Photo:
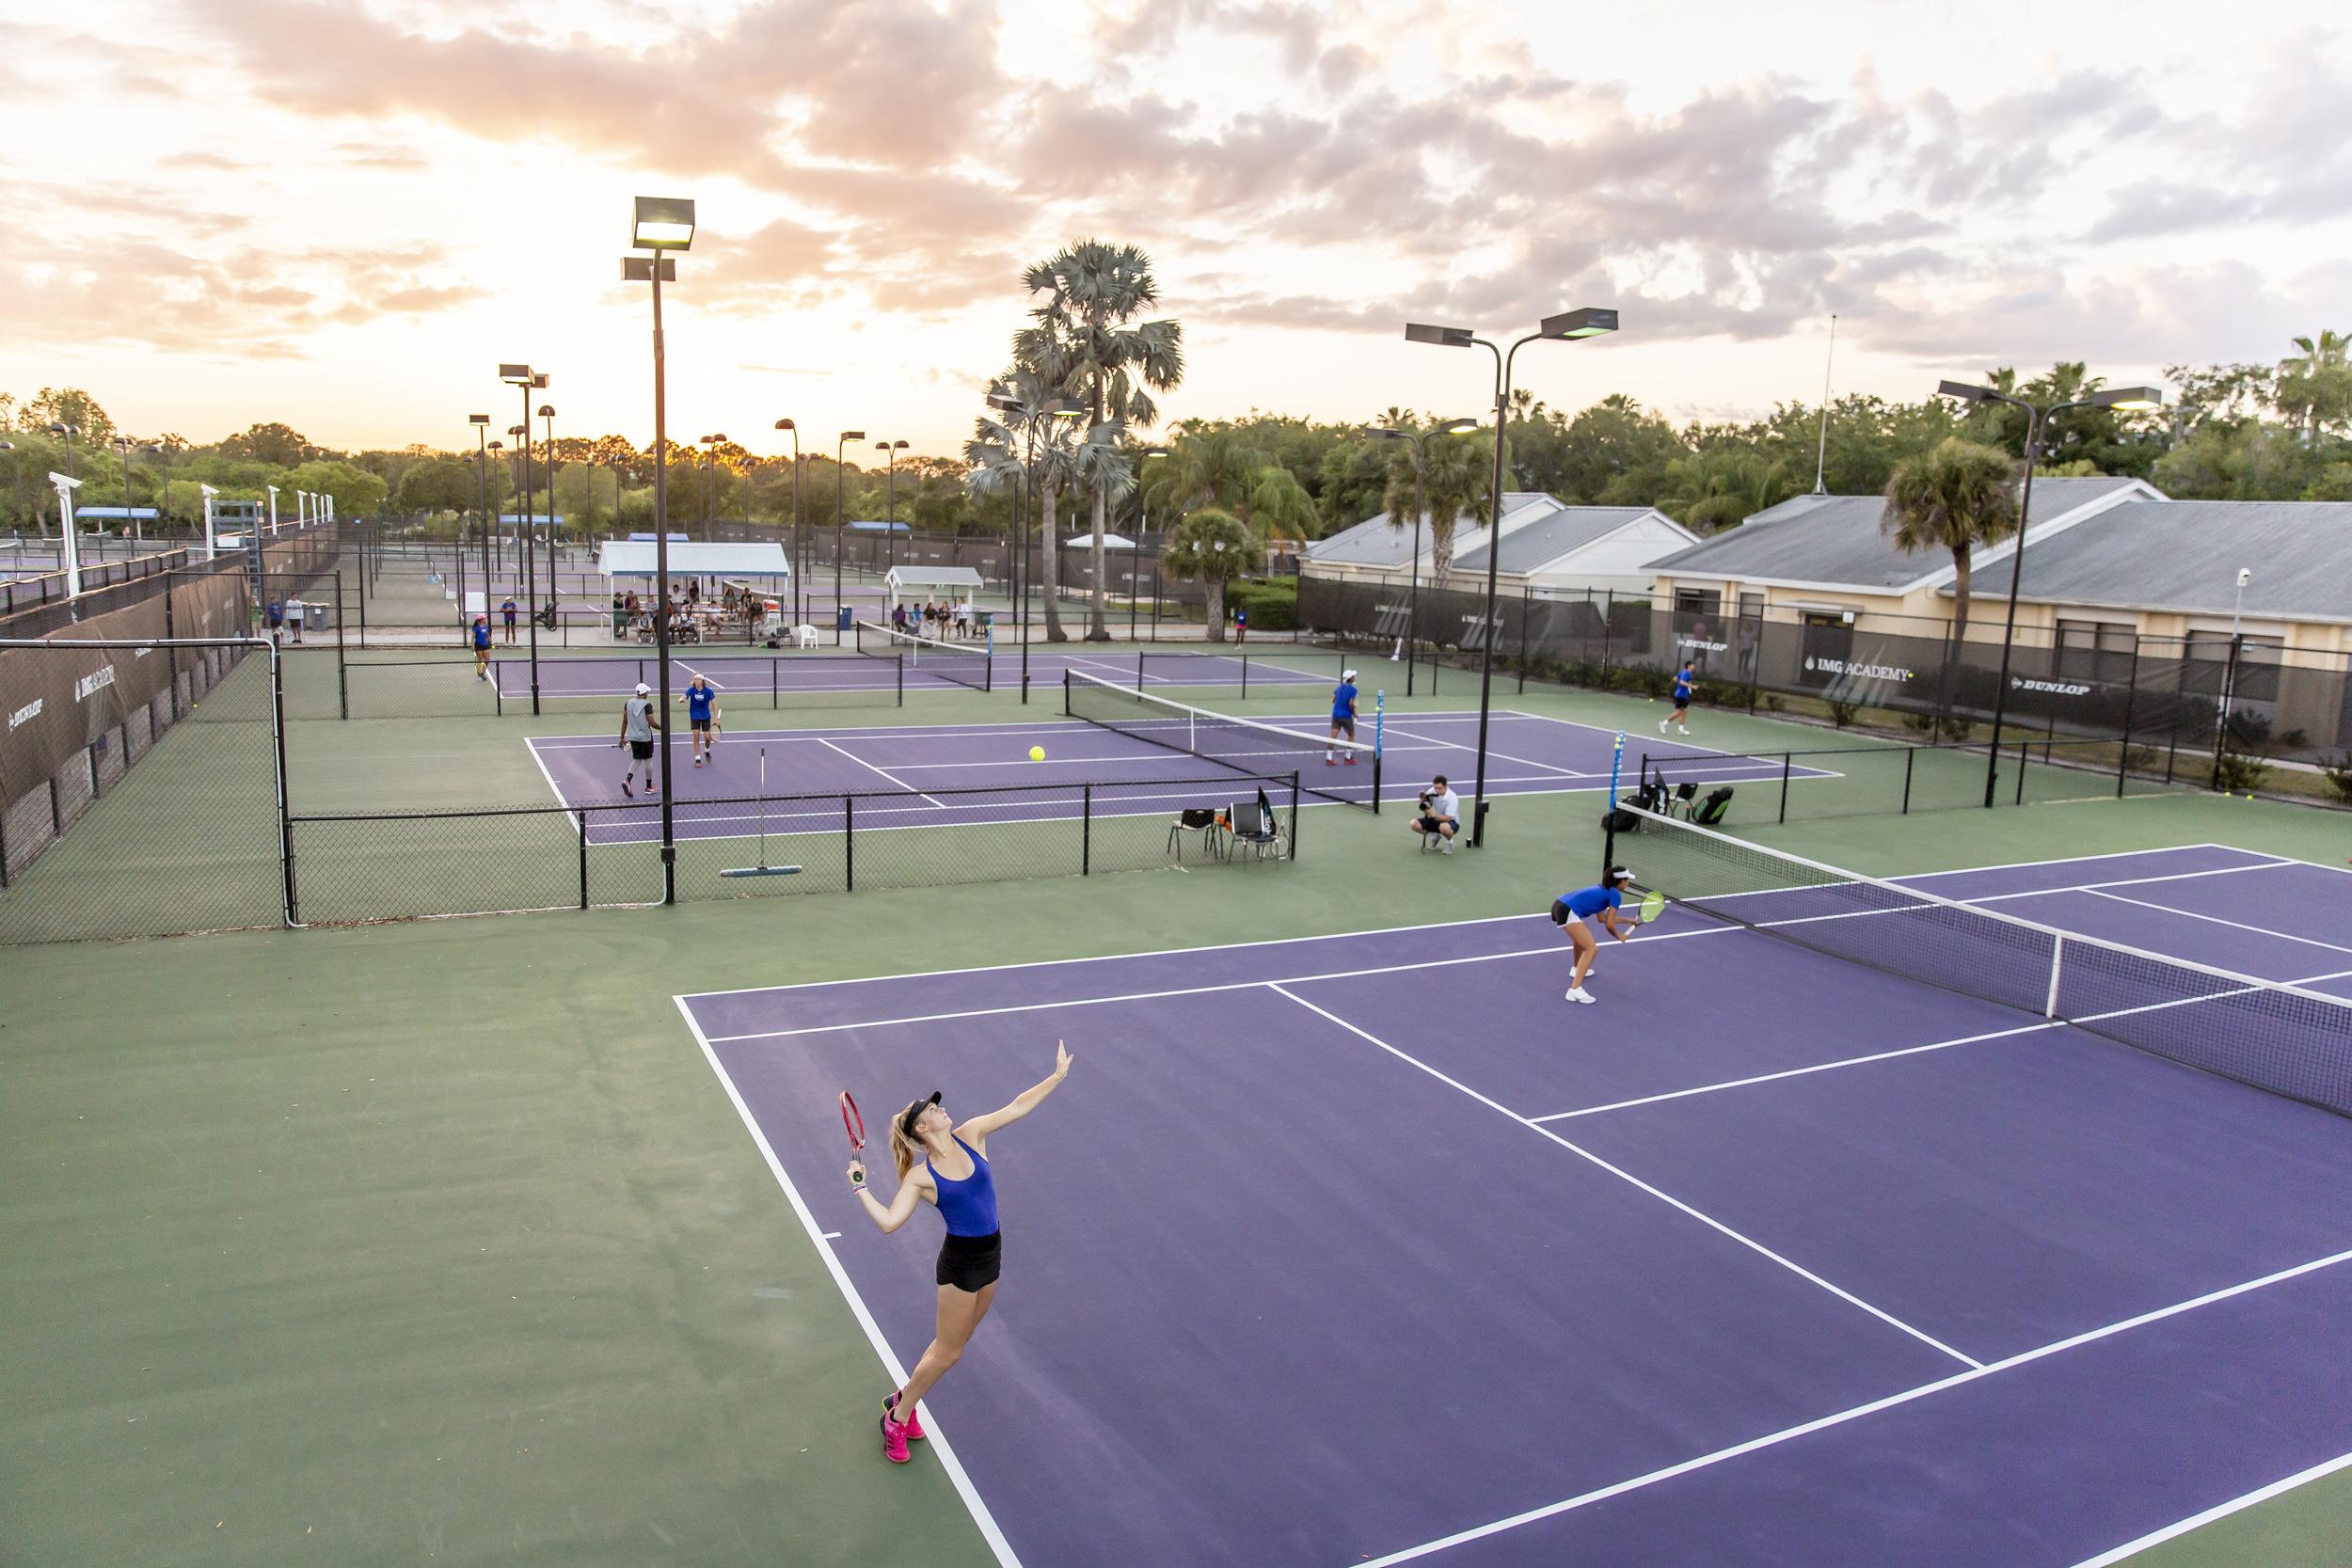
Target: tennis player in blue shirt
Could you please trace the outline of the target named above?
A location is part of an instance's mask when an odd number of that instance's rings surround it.
[[[1629,924],[1621,924],[1617,912],[1622,904],[1622,886],[1631,880],[1631,872],[1621,866],[1611,869],[1608,881],[1562,895],[1550,906],[1550,917],[1570,938],[1575,954],[1571,986],[1565,994],[1567,1002],[1589,1005],[1597,999],[1582,988],[1597,954],[1597,941],[1585,921],[1596,918],[1618,942],[1629,939]]]
[[[1688,709],[1693,695],[1695,676],[1693,660],[1686,658],[1675,677],[1673,692],[1674,709],[1668,720],[1662,721],[1659,726],[1661,734],[1666,733],[1669,723],[1673,723],[1686,736],[1690,733],[1687,726]]]
[[[1358,688],[1355,684],[1358,672],[1351,668],[1343,671],[1341,681],[1332,693],[1332,700],[1329,738],[1335,741],[1343,738],[1352,741],[1356,738]],[[1333,765],[1340,760],[1336,747],[1327,747],[1326,766]],[[1346,765],[1355,766],[1357,759],[1352,746],[1343,759]]]
[[[487,681],[491,644],[491,634],[486,617],[477,616],[472,628],[472,642],[478,680]]]
[[[693,766],[702,767],[707,759],[711,745],[711,729],[716,692],[704,676],[697,674],[678,700],[687,705],[693,750]]]

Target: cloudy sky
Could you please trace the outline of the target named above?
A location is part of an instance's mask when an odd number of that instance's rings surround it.
[[[1190,361],[1168,418],[1274,410],[1354,420],[1393,404],[1468,414],[1487,395],[1486,356],[1405,344],[1407,317],[1514,334],[1569,304],[1619,307],[1619,337],[1523,353],[1518,382],[1555,405],[1622,389],[1677,418],[1743,415],[1819,394],[1830,314],[1838,314],[1837,388],[1915,398],[1943,374],[2082,357],[2118,380],[2180,362],[2278,358],[2289,335],[2352,322],[2352,149],[2342,97],[2352,44],[2336,6],[1808,4],[1252,4],[1243,0],[93,0],[0,24],[0,158],[18,213],[0,233],[0,390],[84,385],[133,431],[209,439],[260,419],[284,419],[330,446],[460,445],[469,411],[512,417],[495,365],[521,358],[551,371],[559,433],[650,435],[647,302],[617,280],[633,194],[694,196],[703,227],[668,295],[673,436],[722,430],[761,451],[785,415],[820,439],[847,426],[950,451],[1022,318],[1021,266],[1083,235],[1146,245]]]

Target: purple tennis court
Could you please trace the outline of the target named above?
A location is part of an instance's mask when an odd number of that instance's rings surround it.
[[[2344,1455],[2352,1437],[2352,1121],[2040,1017],[1837,959],[1677,907],[1626,945],[1603,944],[1589,1008],[1564,1005],[1567,946],[1541,915],[1326,938],[679,997],[683,1014],[875,1345],[877,1401],[930,1338],[936,1221],[881,1236],[846,1192],[838,1091],[887,1111],[937,1086],[959,1117],[999,1105],[1041,1076],[1066,1037],[1078,1064],[1054,1102],[991,1148],[1004,1206],[1006,1274],[990,1320],[928,1404],[932,1445],[1004,1561],[1391,1564],[2077,1564]],[[2210,846],[1918,878],[1949,899],[2126,931],[2137,946],[2343,991],[2352,974],[2352,873]]]
[[[1200,758],[1179,753],[1188,737],[1164,719],[1149,717],[1140,735],[1042,714],[1032,721],[968,725],[724,731],[711,764],[691,768],[684,735],[674,741],[677,774],[676,832],[683,836],[739,836],[756,832],[755,797],[902,794],[904,803],[860,803],[860,820],[907,826],[946,826],[1058,818],[1081,810],[1071,788],[1094,784],[1093,811],[1105,815],[1149,814],[1205,803],[1199,786],[1170,792],[1120,781],[1198,777],[1205,768]],[[1615,736],[1603,729],[1507,710],[1491,716],[1487,784],[1491,796],[1607,788]],[[1221,734],[1216,754],[1236,775],[1302,773],[1304,787],[1330,800],[1368,804],[1373,793],[1369,766],[1327,763],[1321,716],[1295,713]],[[1382,798],[1409,803],[1435,772],[1448,772],[1465,795],[1473,774],[1478,715],[1460,711],[1392,715],[1385,727]],[[528,742],[559,801],[568,806],[603,804],[616,799],[626,753],[616,747],[614,733],[591,736],[533,737]],[[1713,780],[1779,780],[1782,763],[1682,747],[1672,749]],[[623,821],[591,819],[590,843],[635,842],[660,831],[640,814]],[[771,820],[771,832],[837,830],[837,801]],[[1052,793],[1033,804],[999,794],[984,801],[959,800],[947,792],[1029,784]],[[760,783],[759,752],[768,752],[766,784]],[[1032,746],[1046,752],[1042,762],[1029,760]]]

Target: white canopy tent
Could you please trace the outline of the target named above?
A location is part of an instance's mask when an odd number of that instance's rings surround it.
[[[937,600],[973,602],[983,584],[979,573],[971,567],[900,565],[892,568],[883,578],[887,602],[894,606],[903,598],[915,601]]]
[[[781,543],[711,542],[672,543],[668,548],[668,571],[673,579],[765,579],[777,583],[788,583],[792,574],[787,552]],[[643,540],[605,540],[597,550],[597,572],[609,579],[652,579],[656,573],[656,542],[649,538]]]
[[[1127,537],[1107,531],[1103,538],[1105,550],[1133,550],[1137,548],[1136,542]],[[1071,535],[1064,542],[1064,547],[1069,549],[1090,548],[1092,541],[1091,532]]]

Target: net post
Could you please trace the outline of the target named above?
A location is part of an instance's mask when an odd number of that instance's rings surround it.
[[[2043,1012],[2045,1018],[2057,1019],[2065,940],[2062,934],[2054,937],[2050,975]]]
[[[855,888],[854,876],[854,795],[844,795],[844,852],[845,892],[853,892]]]
[[[502,676],[500,663],[493,658],[489,666],[490,683],[493,687],[494,713],[500,717],[503,717],[502,688]]]
[[[1916,752],[1916,747],[1906,749],[1905,775],[1902,800],[1901,815],[1907,815],[1909,800],[1911,797]]]
[[[1372,762],[1372,809],[1375,815],[1379,815],[1381,811],[1382,779],[1383,773],[1383,751],[1375,747]],[[1481,800],[1480,805],[1482,816],[1485,802]]]
[[[1291,791],[1291,804],[1289,847],[1288,859],[1294,862],[1297,859],[1297,835],[1300,817],[1300,805],[1301,786],[1300,770],[1294,768],[1290,776]]]
[[[771,709],[780,710],[780,660],[771,660]]]
[[[579,909],[585,911],[590,906],[588,838],[588,809],[583,805],[577,814],[578,846]]]
[[[1787,818],[1787,811],[1793,758],[1793,752],[1785,752],[1778,813],[1778,822],[1785,825]]]
[[[1139,691],[1145,688],[1147,675],[1145,652],[1139,648],[1136,652],[1136,688]]]
[[[1081,876],[1090,875],[1091,796],[1091,782],[1082,783],[1082,799],[1081,837],[1082,841]]]

